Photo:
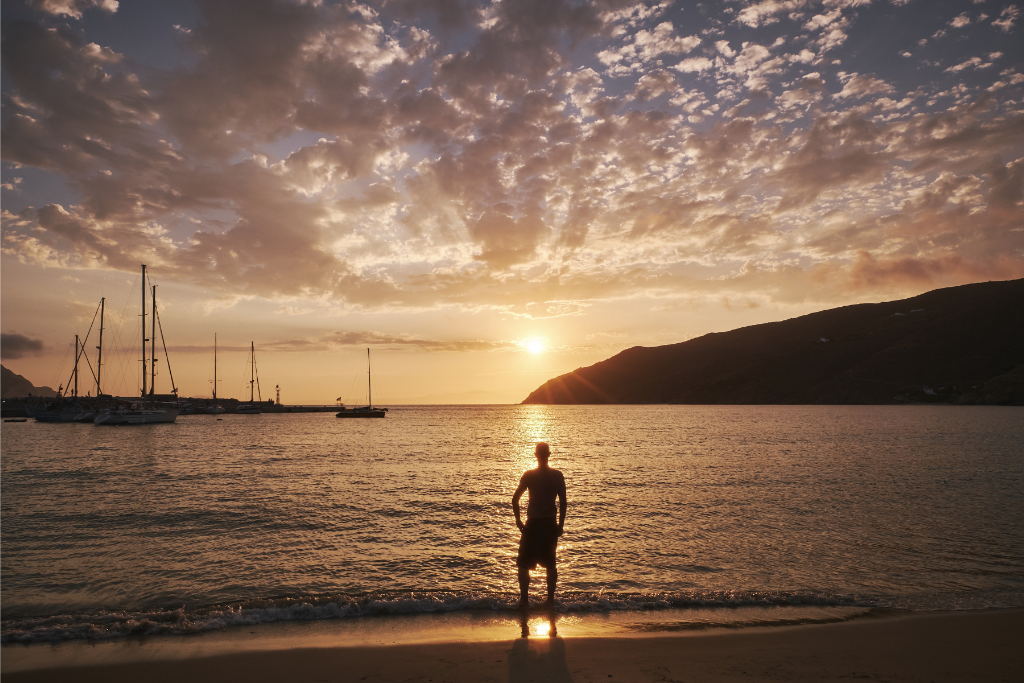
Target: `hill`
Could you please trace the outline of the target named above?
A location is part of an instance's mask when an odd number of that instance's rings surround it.
[[[25,397],[29,395],[51,397],[56,395],[56,391],[48,387],[37,387],[24,377],[15,373],[0,364],[0,397],[4,398]]]
[[[660,347],[633,347],[599,363],[552,379],[530,394],[523,404],[643,404],[666,403],[697,404],[891,404],[913,402],[1024,405],[1024,279],[1011,281],[980,283],[935,290],[906,300],[841,307],[778,322],[755,325]]]

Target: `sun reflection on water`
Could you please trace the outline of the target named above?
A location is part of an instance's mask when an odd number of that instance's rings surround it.
[[[557,466],[558,452],[558,444],[553,442],[556,431],[553,426],[550,406],[531,405],[518,407],[515,423],[511,430],[509,445],[511,453],[505,484],[509,497],[515,489],[523,473],[528,470],[536,467],[535,444],[541,441],[550,443],[552,451],[552,466]]]
[[[521,638],[538,637],[549,637],[553,638],[558,636],[557,624],[558,618],[555,614],[548,614],[530,619],[525,613],[520,616]]]

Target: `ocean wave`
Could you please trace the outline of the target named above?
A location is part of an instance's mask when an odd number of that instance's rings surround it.
[[[406,615],[472,611],[513,612],[519,596],[507,593],[426,592],[377,592],[360,595],[341,594],[274,597],[207,606],[135,611],[109,611],[7,619],[0,622],[0,643],[54,642],[80,639],[95,640],[142,635],[181,635],[279,622],[345,619],[379,615]],[[565,614],[607,613],[621,611],[637,612],[686,608],[794,607],[855,607],[910,610],[975,609],[1024,605],[1024,596],[1018,591],[998,594],[957,594],[942,596],[870,596],[835,593],[793,592],[700,591],[677,593],[568,592],[560,593],[556,611]]]
[[[465,611],[509,612],[515,609],[518,597],[512,594],[443,592],[379,592],[358,596],[344,594],[257,599],[228,604],[176,609],[65,614],[43,617],[6,619],[0,623],[0,643],[47,642],[81,639],[104,639],[140,635],[183,635],[228,628],[288,621],[309,621],[381,615],[420,614]],[[716,607],[807,605],[830,606],[859,604],[854,597],[808,593],[714,592],[680,594],[658,593],[596,593],[566,592],[560,596],[557,611],[567,613],[658,610],[685,607]]]

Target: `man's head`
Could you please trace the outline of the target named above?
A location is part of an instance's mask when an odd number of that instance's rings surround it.
[[[537,442],[535,451],[536,457],[539,463],[546,464],[550,455],[550,448],[548,444],[544,442]]]

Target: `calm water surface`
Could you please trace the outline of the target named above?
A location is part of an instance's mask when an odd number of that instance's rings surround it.
[[[111,428],[90,425],[4,424],[2,434],[2,637],[5,642],[152,633],[180,633],[279,620],[351,617],[379,613],[507,609],[514,603],[516,531],[509,501],[539,439],[552,444],[552,465],[566,473],[570,511],[559,550],[562,609],[568,612],[648,608],[818,605],[947,609],[1024,605],[1024,409],[957,407],[427,406],[393,408],[385,420],[338,420],[332,414],[181,416],[176,424]]]

